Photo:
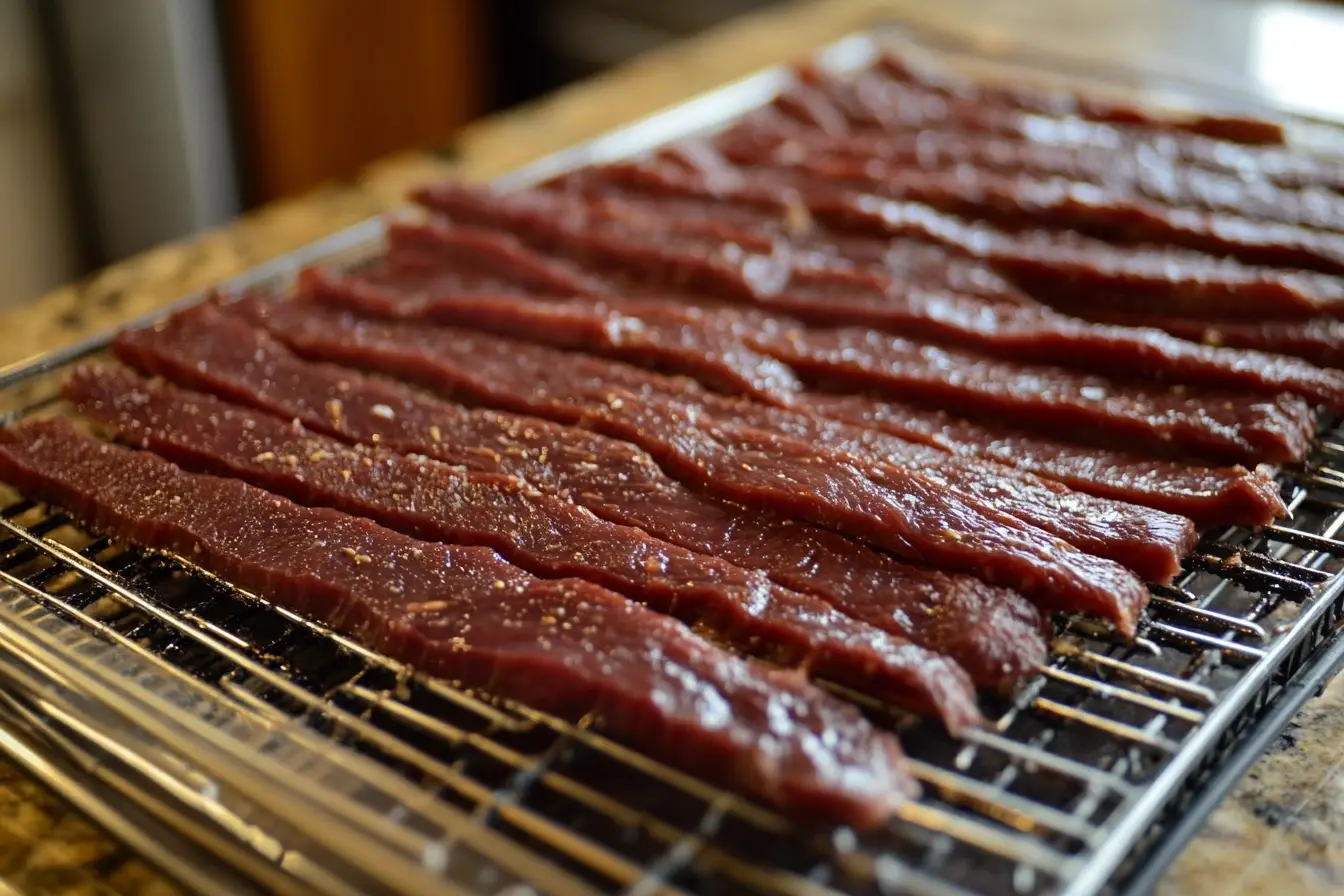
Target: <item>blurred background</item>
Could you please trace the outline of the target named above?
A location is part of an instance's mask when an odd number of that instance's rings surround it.
[[[447,146],[455,129],[481,115],[517,103],[743,12],[770,4],[768,0],[398,0],[0,0],[0,271],[0,306],[12,305],[147,247],[221,223],[255,205],[355,175],[365,164],[392,151],[415,146]]]
[[[152,246],[218,225],[262,203],[354,177],[373,160],[410,147],[451,151],[454,132],[479,116],[512,106],[743,13],[775,4],[775,0],[0,0],[0,310]],[[889,0],[902,14],[964,25],[992,43],[1006,34],[1025,36],[1065,56],[1082,45],[1085,58],[1160,60],[1186,69],[1202,83],[1251,90],[1288,107],[1344,121],[1344,18],[1338,5],[1295,0]],[[1166,76],[1154,68],[1148,88],[1160,95]]]

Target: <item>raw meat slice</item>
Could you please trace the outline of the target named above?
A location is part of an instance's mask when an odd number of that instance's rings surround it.
[[[791,674],[765,672],[710,645],[676,622],[584,581],[538,581],[484,548],[460,548],[418,541],[337,511],[302,507],[236,480],[185,473],[165,460],[79,435],[68,421],[48,419],[0,432],[0,477],[33,498],[64,507],[96,531],[187,556],[202,567],[294,611],[308,614],[419,669],[523,701],[543,711],[572,717],[597,709],[612,735],[649,754],[802,817],[872,826],[883,821],[915,786],[902,770],[895,741],[870,727],[855,710]]]
[[[829,170],[862,169],[863,178],[879,181],[900,177],[902,170],[947,171],[978,170],[999,174],[1062,179],[1091,184],[1172,207],[1229,213],[1263,221],[1335,231],[1344,229],[1344,212],[1334,191],[1317,187],[1289,189],[1265,181],[1251,180],[1141,153],[1127,156],[1090,157],[1067,149],[992,136],[925,130],[918,133],[837,138],[822,134],[773,134],[757,129],[744,129],[715,137],[714,144],[730,161],[748,166],[783,167],[818,165]]]
[[[1202,525],[1265,525],[1288,514],[1273,480],[1263,470],[1249,471],[1241,467],[1208,468],[1179,461],[1143,457],[1127,453],[1037,437],[1003,424],[982,424],[958,419],[944,413],[864,396],[810,392],[799,395],[795,408],[936,447],[958,455],[990,459],[1044,476],[1091,493],[1163,509],[1191,518]]]
[[[542,493],[516,478],[490,473],[475,473],[419,456],[407,457],[382,448],[356,449],[278,417],[156,381],[148,381],[127,370],[77,368],[62,392],[85,416],[114,428],[118,435],[192,469],[237,477],[305,504],[331,506],[418,538],[493,548],[508,561],[540,577],[578,577],[639,600],[657,610],[704,623],[735,644],[887,701],[941,718],[952,731],[979,723],[972,686],[964,672],[945,658],[846,617],[818,598],[787,591],[765,577],[655,539],[637,529],[611,524],[568,502]]]
[[[993,356],[1137,378],[1153,377],[1181,384],[1272,394],[1288,392],[1333,409],[1344,410],[1344,374],[1313,367],[1299,359],[1217,349],[1173,338],[1161,331],[1102,326],[1062,315],[1040,305],[987,303],[979,299],[923,290],[891,279],[834,271],[819,276],[804,255],[755,255],[735,250],[735,243],[707,256],[704,245],[682,247],[662,236],[603,233],[583,221],[584,206],[542,194],[494,196],[473,188],[444,184],[435,190],[435,208],[453,208],[452,214],[508,229],[572,261],[588,262],[595,275],[614,266],[653,285],[687,283],[696,290],[663,294],[695,307],[703,303],[699,291],[709,291],[721,299],[740,300],[797,317],[824,322],[855,321],[906,335],[970,348]],[[719,336],[707,318],[698,328],[711,360],[728,355],[728,336]],[[612,324],[607,329],[636,332],[647,341],[658,329]],[[698,357],[690,345],[680,345],[681,372]],[[872,334],[855,332],[823,338],[869,339]],[[753,343],[786,362],[793,359]],[[612,302],[609,313],[620,314],[623,307]],[[593,295],[608,296],[616,290],[604,288]],[[668,335],[682,332],[671,324]]]
[[[938,486],[926,478],[887,467],[878,481],[839,456],[801,442],[715,421],[693,405],[613,389],[604,397],[571,395],[566,369],[524,369],[510,340],[476,338],[462,331],[401,322],[370,322],[350,314],[291,301],[254,303],[242,310],[301,355],[377,370],[486,405],[580,425],[642,446],[666,469],[701,490],[760,509],[775,510],[845,532],[910,559],[976,575],[1015,588],[1053,608],[1068,608],[1121,619],[1134,617],[1148,598],[1140,582],[1117,564],[1087,555],[1035,528]]]
[[[1122,163],[1134,158],[1186,165],[1252,181],[1265,181],[1287,189],[1318,187],[1344,193],[1344,164],[1325,156],[1270,146],[1247,146],[1199,136],[1151,131],[1140,133],[1105,124],[1006,110],[990,110],[970,104],[958,104],[949,118],[948,110],[936,97],[920,96],[902,106],[895,127],[871,126],[855,130],[815,89],[806,98],[810,112],[829,121],[827,129],[810,129],[798,110],[771,106],[745,116],[736,127],[763,133],[796,135],[805,140],[822,130],[827,138],[854,140],[859,148],[915,133],[946,132],[973,140],[991,137],[1094,156],[1108,157]]]
[[[717,224],[719,234],[761,254],[774,254],[776,243],[747,246],[741,234],[751,231],[787,236],[787,249],[797,254],[818,252],[864,262],[882,260],[891,240],[926,241],[985,262],[1050,300],[1066,300],[1079,309],[1100,302],[1152,303],[1181,314],[1260,318],[1292,318],[1344,313],[1344,279],[1324,274],[1247,265],[1225,257],[1159,245],[1119,246],[1076,234],[1036,230],[1009,232],[936,211],[918,203],[884,202],[867,217],[867,226],[879,232],[869,237],[826,232],[804,209],[793,214],[805,224],[786,227],[786,200],[775,197],[780,207],[772,208],[754,187],[708,186],[683,171],[637,164],[619,167],[619,178],[631,187],[611,196],[611,188],[574,176],[563,183],[585,194],[590,208],[622,210],[627,221],[656,221],[656,209],[667,206],[667,214],[700,220],[724,206],[723,198],[736,199],[734,225]],[[990,289],[966,285],[976,281],[963,260],[963,275],[945,285],[951,290],[1011,304],[1025,304],[1020,293],[989,280]],[[847,220],[860,221],[863,216],[852,210]],[[655,191],[655,197],[630,191],[640,189]],[[924,286],[925,279],[905,280]],[[586,175],[595,178],[606,168]],[[680,195],[656,195],[679,190]]]
[[[949,72],[913,64],[908,60],[889,54],[860,76],[861,80],[879,83],[888,78],[948,97],[1054,116],[1069,116],[1116,125],[1136,125],[1157,130],[1184,132],[1249,145],[1284,145],[1285,136],[1281,126],[1268,120],[1232,115],[1186,115],[1148,110],[1099,95],[1024,85],[1020,83],[988,84],[956,76]]]
[[[978,416],[1011,416],[1022,425],[1048,432],[1090,431],[1098,438],[1123,438],[1153,450],[1251,462],[1301,459],[1309,446],[1312,418],[1307,404],[1292,396],[1246,396],[1227,392],[1139,386],[1051,367],[1021,365],[867,330],[805,328],[782,319],[648,301],[531,300],[521,296],[457,296],[452,298],[412,297],[403,310],[408,315],[426,314],[517,338],[641,361],[644,346],[657,346],[660,365],[699,377],[716,356],[713,350],[701,351],[698,345],[729,346],[735,339],[785,362],[812,381],[865,390],[881,390],[930,406]],[[368,283],[308,270],[303,279],[305,292],[323,302],[384,313],[397,296]],[[495,346],[494,355],[512,358],[522,348]],[[776,402],[785,406],[796,399],[796,391]]]
[[[1133,455],[1126,452],[1081,445],[956,420],[941,412],[894,404],[866,396],[846,396],[803,391],[791,399],[795,408],[841,420],[854,419],[861,428],[871,426],[870,419],[900,420],[899,436],[961,456],[991,459],[1055,480],[1083,492],[1138,504],[1193,518],[1201,525],[1265,525],[1287,513],[1272,481],[1264,474],[1239,467],[1215,468]],[[637,379],[627,376],[616,380],[622,387],[638,391],[646,386],[652,374]],[[615,370],[585,359],[582,367],[594,370],[593,376],[619,377]],[[702,390],[694,400],[703,404],[720,399]],[[685,379],[662,378],[684,390],[689,385]]]
[[[886,464],[923,475],[1058,537],[1084,551],[1119,562],[1141,576],[1160,581],[1170,580],[1196,539],[1193,525],[1186,519],[1117,502],[1100,500],[997,464],[957,458],[939,450],[748,401],[732,401],[689,386],[685,380],[633,369],[619,362],[560,354],[542,346],[510,345],[507,350],[518,364],[541,369],[564,368],[568,392],[603,401],[612,387],[682,399],[706,409],[715,418],[760,429],[854,456],[860,465],[875,472]],[[317,274],[309,278],[326,300],[386,317],[454,321],[469,327],[514,334],[532,333],[533,322],[516,318],[531,307],[504,295],[479,298],[462,295],[433,301],[425,295],[406,295],[337,277]],[[541,314],[540,339],[602,349],[570,334],[569,319],[557,322]]]
[[[907,168],[886,175],[869,173],[861,163],[817,161],[810,165],[743,168],[743,176],[768,189],[799,189],[818,198],[808,198],[809,207],[853,201],[846,193],[879,199],[924,203],[945,212],[972,217],[1010,227],[1041,227],[1078,232],[1122,243],[1159,242],[1232,257],[1251,264],[1301,268],[1333,275],[1344,274],[1344,233],[1256,219],[1240,213],[1165,206],[1150,199],[1101,186],[1062,179],[976,171],[925,171]]]
[[[1195,319],[1164,314],[1156,311],[1146,312],[1097,307],[1079,312],[1092,319],[1111,324],[1161,329],[1183,339],[1215,346],[1226,346],[1271,352],[1299,357],[1321,366],[1339,369],[1344,367],[1344,321],[1336,318],[1317,318],[1302,320],[1273,320],[1255,321],[1242,318],[1201,318]]]
[[[953,657],[983,686],[1008,686],[1044,659],[1043,620],[1037,609],[1018,594],[972,578],[909,565],[823,529],[743,509],[693,492],[666,476],[646,453],[623,441],[539,419],[461,407],[389,381],[369,378],[345,367],[304,362],[260,330],[207,304],[178,313],[159,327],[123,333],[114,344],[120,358],[140,368],[266,411],[353,443],[379,444],[404,453],[417,453],[479,471],[518,475],[537,488],[563,496],[613,522],[638,527],[657,537],[747,568],[764,570],[780,585],[819,596],[849,615]]]

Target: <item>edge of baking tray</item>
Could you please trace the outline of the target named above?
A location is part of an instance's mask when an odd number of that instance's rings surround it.
[[[1123,896],[1143,896],[1152,892],[1192,839],[1198,835],[1211,813],[1231,792],[1258,759],[1263,756],[1305,704],[1320,694],[1344,665],[1344,632],[1336,625],[1310,662],[1298,671],[1239,740],[1229,747],[1215,771],[1203,785],[1193,790],[1186,810],[1169,824],[1168,835],[1141,855],[1142,863],[1123,883]]]
[[[1130,876],[1130,893],[1151,885],[1199,829],[1209,813],[1313,692],[1325,683],[1344,657],[1344,639],[1329,640],[1321,625],[1339,619],[1344,578],[1338,578],[1300,613],[1293,626],[1224,696],[1200,728],[1149,785],[1064,891],[1071,895],[1097,892],[1112,882],[1117,869],[1134,856],[1135,846],[1173,803],[1189,799],[1184,815],[1167,829],[1169,836],[1140,855],[1148,863]],[[677,138],[711,130],[770,100],[791,79],[787,66],[776,65],[539,160],[493,181],[499,189],[516,189],[581,165],[635,155]],[[222,282],[216,289],[234,291],[287,282],[302,267],[378,246],[390,216],[415,213],[409,209],[365,220]],[[820,64],[841,71],[860,67],[887,46],[911,48],[916,52],[944,52],[950,39],[955,45],[950,52],[978,56],[980,51],[968,42],[915,24],[883,22],[821,49],[813,58]],[[117,331],[111,331],[0,369],[0,390],[9,389],[108,347]],[[120,329],[150,326],[215,290],[196,293],[121,325]],[[1042,77],[1107,86],[1103,72],[1043,70],[1035,66]],[[1188,82],[1176,86],[1226,108],[1227,92]],[[1021,67],[1021,62],[1007,56],[1024,52],[1021,46],[1009,48],[987,62]],[[1207,780],[1195,782],[1196,772],[1212,763],[1222,763]],[[1266,108],[1244,95],[1240,108]],[[1271,695],[1285,672],[1293,676],[1287,685]],[[1229,739],[1235,725],[1250,716],[1254,717]],[[1294,656],[1313,637],[1306,657]]]

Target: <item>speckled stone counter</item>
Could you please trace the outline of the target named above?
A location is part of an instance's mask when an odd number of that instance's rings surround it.
[[[356,182],[339,184],[267,208],[219,231],[150,252],[18,309],[0,312],[0,366],[93,334],[399,203],[409,186],[449,174],[485,179],[774,62],[796,58],[817,45],[865,27],[892,13],[969,28],[982,42],[1025,31],[1057,36],[1080,55],[1170,58],[1178,48],[1198,71],[1232,79],[1249,70],[1255,49],[1247,36],[1256,16],[1303,14],[1300,7],[1220,3],[1205,7],[1159,1],[1099,0],[1083,4],[1037,0],[1004,5],[981,0],[825,0],[790,5],[738,21],[531,105],[474,125],[442,151],[405,154],[374,165]],[[1219,809],[1160,886],[1162,896],[1265,894],[1332,894],[1344,892],[1344,682],[1338,681],[1311,704]],[[25,891],[168,893],[172,888],[41,789],[0,763],[0,878]],[[1315,13],[1336,27],[1344,27],[1343,9]]]

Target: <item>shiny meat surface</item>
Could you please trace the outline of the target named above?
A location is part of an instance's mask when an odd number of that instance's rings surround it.
[[[115,344],[119,357],[138,367],[273,413],[350,442],[377,443],[404,453],[418,453],[476,470],[517,475],[536,487],[568,498],[606,520],[633,526],[694,551],[717,556],[744,568],[761,569],[783,586],[818,595],[847,614],[951,656],[981,685],[1000,686],[1011,682],[1045,658],[1042,614],[1016,593],[966,577],[901,563],[852,540],[804,523],[754,512],[691,491],[664,474],[647,454],[628,443],[539,419],[465,408],[386,381],[368,378],[347,368],[302,361],[263,332],[206,305],[179,314],[160,328],[124,333]],[[381,404],[394,410],[392,418],[374,412]]]
[[[1304,320],[1249,320],[1244,318],[1190,317],[1169,315],[1155,311],[1130,311],[1093,308],[1085,312],[1089,318],[1120,325],[1149,327],[1164,330],[1185,339],[1219,345],[1272,352],[1299,357],[1324,367],[1344,368],[1344,319],[1321,317]]]
[[[714,137],[714,146],[732,161],[746,165],[789,165],[806,158],[817,159],[825,166],[863,165],[866,176],[893,176],[903,169],[954,170],[964,166],[996,173],[1060,179],[1106,187],[1167,205],[1239,214],[1250,218],[1300,226],[1339,230],[1344,223],[1344,212],[1337,207],[1338,193],[1325,186],[1289,187],[1205,168],[1162,156],[1142,147],[1131,154],[1092,147],[1057,146],[982,134],[970,134],[949,130],[923,130],[917,133],[863,134],[840,137],[818,132],[787,133],[747,123]]]
[[[572,717],[597,709],[613,736],[651,755],[808,819],[865,825],[879,824],[916,786],[901,769],[896,742],[872,729],[853,708],[805,683],[797,674],[767,672],[715,648],[677,622],[581,580],[538,580],[483,548],[453,547],[416,540],[334,510],[306,508],[236,480],[186,473],[165,460],[79,435],[67,421],[40,421],[0,432],[0,476],[32,497],[58,504],[99,532],[180,554],[232,582],[332,626],[420,669],[524,701],[541,710]]]
[[[890,466],[918,473],[1061,538],[1081,550],[1117,561],[1149,580],[1168,582],[1179,569],[1179,561],[1194,544],[1195,530],[1187,519],[1126,504],[1098,499],[995,463],[960,458],[930,447],[750,401],[734,401],[696,388],[685,380],[633,369],[619,362],[559,353],[540,346],[509,345],[504,349],[516,365],[531,368],[538,383],[560,370],[566,371],[564,383],[555,389],[604,401],[614,387],[638,393],[656,393],[692,403],[707,410],[714,418],[797,439],[854,457],[872,472]],[[465,326],[602,351],[607,347],[605,317],[596,316],[587,332],[547,313],[570,307],[570,303],[536,303],[501,294],[475,298],[457,293],[434,302],[424,293],[407,294],[347,277],[310,277],[310,290],[337,304],[385,316],[447,320]]]
[[[1092,611],[1128,624],[1147,601],[1147,592],[1136,578],[1112,562],[1081,553],[1064,542],[967,497],[949,492],[925,476],[887,468],[878,480],[846,459],[803,442],[717,422],[694,405],[612,389],[606,396],[576,395],[562,367],[544,381],[518,366],[519,354],[505,340],[476,338],[462,331],[405,322],[376,322],[296,301],[249,304],[254,318],[300,354],[387,373],[472,402],[574,424],[640,445],[675,477],[700,490],[759,509],[777,511],[838,530],[910,559],[981,576],[988,581],[1016,588],[1050,606]]]
[[[1242,116],[1220,115],[1189,115],[1156,112],[1100,95],[1021,84],[985,84],[928,66],[921,66],[889,53],[857,77],[856,82],[861,85],[868,83],[879,87],[888,82],[913,85],[949,98],[969,99],[983,104],[1056,116],[1071,116],[1084,120],[1202,135],[1250,145],[1282,145],[1285,138],[1282,128],[1273,122]],[[809,80],[819,83],[834,80],[813,75]]]
[[[586,262],[594,281],[615,266],[653,288],[654,294],[695,308],[704,303],[704,292],[729,301],[739,301],[823,325],[855,323],[950,346],[965,347],[994,357],[1123,376],[1137,371],[1169,383],[1271,394],[1287,392],[1334,409],[1344,409],[1344,373],[1317,368],[1296,358],[1225,350],[1177,339],[1161,331],[1099,326],[1020,299],[1004,303],[927,288],[893,276],[880,276],[818,265],[813,251],[745,252],[738,239],[713,252],[703,242],[687,244],[662,232],[632,233],[630,229],[585,225],[588,204],[567,197],[538,193],[496,197],[475,188],[445,186],[433,191],[432,206],[474,223],[503,227],[561,255],[555,262],[564,269],[571,260]],[[619,292],[619,285],[607,283],[587,295],[603,298]],[[965,238],[968,250],[987,242],[987,233]],[[452,237],[439,234],[448,255],[456,253]],[[545,259],[532,255],[528,264],[541,266]],[[940,232],[956,227],[954,222],[942,221]],[[714,347],[723,353],[722,336]]]
[[[1046,433],[1092,432],[1098,438],[1121,438],[1151,450],[1251,463],[1300,459],[1308,447],[1313,418],[1306,403],[1291,395],[1254,396],[1172,387],[1137,385],[1053,367],[1019,364],[858,328],[813,328],[766,316],[651,301],[544,300],[508,295],[471,296],[453,293],[438,297],[421,293],[409,297],[401,313],[450,320],[484,331],[658,365],[707,380],[710,385],[721,386],[725,377],[705,368],[734,369],[713,348],[738,341],[781,360],[813,382],[851,389],[889,392],[915,402],[972,416],[1007,417]],[[397,292],[359,278],[340,278],[309,271],[304,289],[323,301],[380,312],[397,303]],[[771,402],[789,406],[798,393],[769,392]]]
[[[1204,525],[1225,524],[1264,525],[1286,515],[1287,510],[1270,475],[1260,470],[1249,471],[1243,467],[1207,467],[1181,461],[1150,458],[1115,450],[1069,443],[1024,433],[1004,423],[978,424],[943,413],[862,395],[808,393],[800,397],[796,407],[869,429],[886,432],[960,455],[990,459],[1041,475],[1090,493],[1159,508],[1191,518]]]
[[[86,416],[115,428],[119,435],[187,467],[237,477],[306,504],[330,506],[419,538],[493,548],[506,560],[540,577],[578,577],[640,600],[655,609],[709,625],[729,641],[890,702],[941,718],[954,731],[980,722],[969,678],[953,662],[841,614],[822,600],[786,590],[763,576],[655,539],[640,530],[607,522],[571,503],[543,493],[514,477],[471,471],[420,456],[407,457],[385,448],[353,448],[278,417],[138,376],[126,370],[80,368],[65,385],[64,396]]]
[[[1261,220],[1233,212],[1169,206],[1143,196],[1104,186],[1018,174],[907,169],[873,175],[856,163],[815,160],[814,164],[749,168],[750,177],[764,188],[805,190],[842,203],[845,189],[875,199],[924,203],[947,213],[971,216],[1009,227],[1042,227],[1079,232],[1119,243],[1160,242],[1239,259],[1245,263],[1298,268],[1336,275],[1344,273],[1344,233],[1288,223]]]

